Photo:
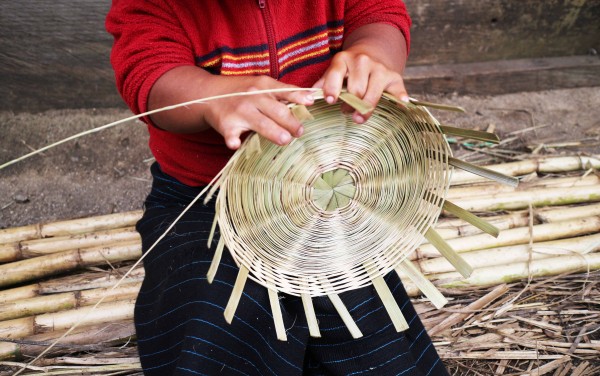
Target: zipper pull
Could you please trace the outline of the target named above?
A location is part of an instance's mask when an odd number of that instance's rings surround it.
[[[258,0],[258,2],[259,8],[264,9],[265,7],[266,0]]]

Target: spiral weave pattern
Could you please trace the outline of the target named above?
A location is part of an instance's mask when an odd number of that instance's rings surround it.
[[[451,152],[437,122],[424,107],[411,105],[403,107],[383,97],[366,124],[355,124],[350,116],[342,113],[339,104],[331,105],[321,99],[309,109],[315,120],[306,121],[304,135],[285,147],[277,146],[255,134],[260,144],[260,152],[251,151],[246,140],[244,154],[224,170],[217,202],[217,217],[221,235],[237,263],[245,266],[250,272],[249,277],[265,286],[287,294],[318,296],[335,294],[369,285],[374,278],[387,274],[421,244],[424,234],[438,219],[449,184],[451,169],[447,164]]]

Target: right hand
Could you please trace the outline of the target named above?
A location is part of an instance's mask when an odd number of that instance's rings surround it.
[[[241,146],[241,135],[250,131],[254,131],[277,145],[286,145],[290,143],[293,137],[300,137],[304,130],[302,124],[292,114],[286,103],[294,103],[306,105],[312,105],[314,101],[310,91],[292,91],[266,94],[248,95],[239,96],[207,102],[203,117],[204,121],[222,135],[228,148],[235,150]],[[211,85],[218,85],[220,91],[231,93],[283,88],[293,88],[294,86],[281,83],[274,79],[267,76],[238,76],[234,77],[214,76]]]

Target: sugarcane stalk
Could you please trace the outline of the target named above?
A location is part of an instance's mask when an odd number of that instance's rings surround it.
[[[51,237],[74,235],[120,228],[134,226],[141,217],[142,211],[133,211],[92,217],[30,225],[0,230],[0,244],[10,243],[27,240]]]
[[[541,173],[564,172],[580,170],[586,170],[591,168],[600,169],[600,156],[584,157],[586,156],[572,156],[570,157],[550,157],[486,166],[487,168],[509,176],[520,176],[535,172]],[[471,174],[464,171],[455,171],[451,180],[451,185],[467,184],[486,181],[485,179]]]
[[[94,309],[94,306],[88,306],[80,308],[10,320],[0,321],[0,338],[16,339],[56,330],[69,329],[76,322],[82,325],[100,324],[133,319],[133,312],[135,299],[127,299],[100,305]]]
[[[496,265],[500,266],[520,262],[525,262],[531,259],[535,260],[554,257],[562,255],[569,255],[591,253],[600,250],[600,232],[592,235],[537,243],[493,248],[483,250],[467,252],[461,254],[465,261],[474,268],[488,267]],[[436,274],[455,271],[452,266],[444,257],[435,257],[437,258],[423,259],[414,261],[418,266],[422,273],[427,274]]]
[[[103,302],[108,302],[135,298],[141,286],[140,282],[123,283],[116,288],[102,288],[71,292],[47,295],[0,304],[0,321],[8,320],[41,314],[54,312],[92,305],[104,298]]]
[[[118,243],[140,241],[140,237],[134,227],[128,227],[104,231],[75,235],[24,241],[0,246],[0,262],[7,262],[36,257],[52,253],[73,249],[94,247]]]
[[[100,348],[126,342],[135,336],[135,330],[132,319],[123,321],[97,325],[81,326],[61,340],[61,347],[55,347],[51,352],[53,355],[70,352],[91,346],[95,348]],[[65,330],[58,330],[30,336],[25,338],[20,342],[0,342],[0,360],[28,358],[32,358],[38,355],[46,348],[48,344],[65,334]]]
[[[105,247],[97,247],[59,252],[53,254],[15,262],[7,264],[0,265],[0,287],[20,283],[82,267],[137,259],[141,256],[141,245],[138,243],[134,243]]]

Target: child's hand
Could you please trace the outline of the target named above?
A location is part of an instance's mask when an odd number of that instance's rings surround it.
[[[335,55],[330,66],[321,78],[315,83],[314,87],[322,88],[326,99],[330,103],[335,103],[346,80],[347,90],[375,107],[384,91],[389,93],[402,100],[407,101],[408,97],[401,73],[403,71],[406,58],[406,48],[404,38],[400,31],[389,25],[381,24],[371,24],[358,29],[352,33],[344,44],[344,50]],[[367,120],[370,114],[364,116],[355,111],[352,118],[358,123],[362,123]]]
[[[294,117],[285,103],[295,103],[307,105],[313,104],[313,99],[310,91],[295,91],[267,94],[241,96],[225,99],[221,99],[208,103],[204,115],[204,120],[223,136],[228,147],[234,150],[240,147],[242,134],[249,131],[254,131],[274,143],[280,145],[287,145],[295,137],[300,137],[304,130],[301,123]],[[232,77],[214,76],[215,84],[228,92],[248,92],[262,90],[284,88],[293,88],[293,86],[281,83],[267,76]]]

